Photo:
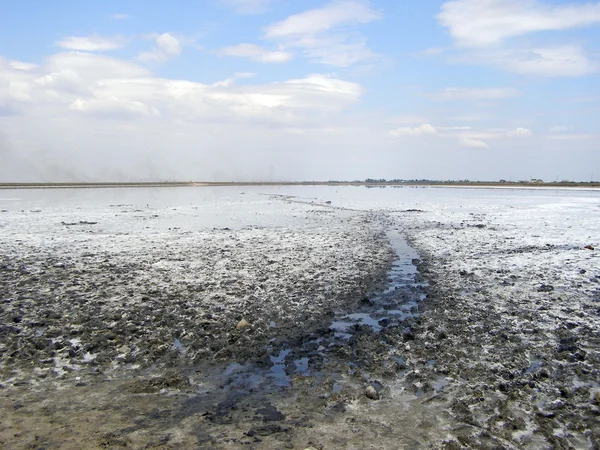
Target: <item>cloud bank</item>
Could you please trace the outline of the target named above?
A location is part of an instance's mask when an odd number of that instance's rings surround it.
[[[364,90],[359,84],[326,74],[314,74],[277,82],[238,84],[238,80],[252,80],[252,74],[241,73],[231,78],[210,84],[154,76],[146,67],[124,60],[90,52],[75,51],[52,54],[39,66],[0,58],[0,127],[11,130],[11,148],[19,148],[19,158],[4,156],[4,181],[43,177],[44,181],[99,179],[138,179],[151,176],[174,179],[255,179],[275,176],[265,163],[269,158],[273,165],[285,165],[274,152],[281,146],[291,149],[301,141],[296,137],[289,143],[290,136],[301,136],[307,133],[336,133],[341,112],[361,100]],[[179,49],[164,40],[159,50]],[[35,171],[21,161],[37,161]],[[279,169],[280,176],[289,179],[291,175]],[[41,169],[55,167],[52,171]]]
[[[580,44],[573,43],[569,44],[545,45],[532,44],[533,40],[524,41],[516,39],[528,35],[534,36],[542,32],[558,32],[600,24],[600,3],[588,3],[559,5],[544,3],[534,0],[453,0],[443,4],[437,18],[440,24],[447,28],[454,41],[455,45],[461,52],[457,60],[474,64],[494,66],[503,70],[520,74],[547,77],[578,77],[597,72],[598,66],[588,58]]]

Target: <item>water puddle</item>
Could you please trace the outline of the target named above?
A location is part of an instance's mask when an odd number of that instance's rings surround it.
[[[379,320],[375,318],[369,313],[355,313],[345,316],[343,319],[334,321],[329,328],[335,332],[337,337],[340,337],[344,339],[349,339],[353,335],[347,331],[349,331],[351,327],[358,325],[365,325],[371,327],[375,332],[379,332],[382,328],[379,324]]]
[[[536,360],[532,360],[530,366],[526,369],[525,374],[530,374],[539,371],[544,364],[542,361]]]
[[[277,356],[271,355],[270,359],[273,365],[270,370],[270,375],[274,380],[274,385],[282,387],[289,387],[291,384],[289,377],[286,372],[285,357],[292,351],[289,349],[281,350]]]
[[[388,283],[384,290],[370,296],[357,310],[350,313],[339,312],[329,326],[329,333],[322,334],[306,340],[300,346],[268,347],[270,367],[260,368],[250,364],[244,366],[233,362],[224,373],[226,380],[224,384],[226,389],[244,391],[282,389],[292,388],[296,377],[310,377],[317,381],[333,381],[332,393],[340,392],[343,386],[342,371],[331,369],[324,369],[329,363],[332,368],[335,362],[349,373],[360,371],[362,377],[369,382],[377,384],[376,380],[372,379],[359,360],[352,355],[340,356],[362,333],[379,334],[390,328],[398,327],[402,328],[410,326],[410,320],[418,317],[419,304],[425,297],[423,293],[426,284],[418,281],[415,263],[420,257],[408,244],[401,234],[396,230],[388,232],[388,237],[397,256],[388,275]],[[406,367],[406,362],[397,348],[390,346],[389,351],[399,370],[400,377]],[[442,390],[445,383],[442,379],[436,386],[436,390]],[[182,350],[176,341],[175,347]],[[277,326],[273,321],[270,326]],[[429,361],[432,366],[436,361]]]
[[[388,275],[388,284],[385,290],[369,298],[369,302],[357,312],[345,315],[333,321],[330,328],[334,332],[336,337],[347,340],[353,336],[352,330],[359,330],[362,325],[370,327],[374,333],[378,333],[385,327],[399,325],[407,320],[418,316],[418,303],[424,299],[424,295],[421,291],[425,284],[416,281],[417,269],[414,263],[419,257],[415,250],[410,247],[402,235],[396,231],[389,231],[388,237],[397,256]]]
[[[448,384],[448,379],[444,376],[440,376],[433,385],[434,392],[439,393],[443,391],[444,387]]]
[[[295,373],[296,373],[303,376],[308,376],[311,374],[311,370],[309,368],[309,357],[305,357],[295,360],[294,363],[296,367]]]
[[[173,347],[181,353],[184,353],[185,351],[185,347],[180,340],[176,338],[173,343]]]

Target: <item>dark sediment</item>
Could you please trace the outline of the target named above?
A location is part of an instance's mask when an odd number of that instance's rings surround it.
[[[597,448],[600,444],[600,405],[597,398],[600,375],[600,311],[598,307],[600,273],[592,255],[583,246],[567,243],[537,244],[527,231],[515,238],[512,225],[480,217],[455,217],[443,221],[427,219],[407,225],[409,235],[423,257],[418,271],[431,282],[411,351],[420,360],[435,360],[435,365],[419,374],[419,383],[432,385],[440,373],[446,377],[449,409],[457,422],[452,430],[453,438],[446,443],[449,448],[467,447],[472,448]],[[594,267],[591,273],[579,267]],[[472,227],[468,222],[484,220]]]

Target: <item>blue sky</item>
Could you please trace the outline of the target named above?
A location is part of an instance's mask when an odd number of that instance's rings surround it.
[[[600,178],[600,2],[553,0],[459,0],[445,1],[337,0],[331,1],[251,0],[163,1],[3,1],[0,16],[0,181],[127,180],[159,179],[202,180],[312,180],[377,178],[494,180],[541,178],[547,180]]]

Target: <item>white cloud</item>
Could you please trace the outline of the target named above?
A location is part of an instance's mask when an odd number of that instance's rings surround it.
[[[522,41],[514,43],[514,38],[535,32],[546,32],[566,30],[600,23],[600,3],[552,5],[535,0],[455,0],[444,3],[437,17],[440,23],[448,28],[457,46],[464,51],[455,61],[472,64],[492,66],[513,73],[549,77],[575,77],[587,75],[598,71],[598,66],[587,57],[580,45],[558,42],[554,39],[552,45],[542,44],[532,44],[531,38],[525,46]]]
[[[19,114],[23,108],[32,103],[32,78],[25,72],[12,68],[0,57],[0,117]]]
[[[436,128],[442,131],[465,131],[470,130],[473,128],[470,126],[453,126],[449,127],[438,127]]]
[[[113,14],[109,17],[114,20],[125,20],[131,18],[132,16],[127,14],[119,13],[115,13],[117,14]]]
[[[177,38],[168,33],[164,33],[159,36],[156,40],[157,47],[168,56],[178,56],[181,52],[181,45]]]
[[[359,99],[363,93],[362,87],[356,83],[342,80],[329,75],[314,74],[302,79],[293,79],[285,82],[285,84],[296,87],[300,89],[306,89],[344,96],[351,100],[353,102]]]
[[[464,147],[485,149],[489,148],[488,144],[481,140],[466,137],[463,137],[459,139],[459,144]]]
[[[413,136],[434,135],[437,133],[436,129],[430,124],[423,124],[415,128],[407,127],[400,127],[396,129],[389,132],[392,136],[397,137]]]
[[[421,53],[426,56],[431,56],[440,54],[440,53],[444,52],[444,49],[442,48],[428,48]]]
[[[358,63],[372,61],[380,57],[367,46],[366,41],[361,39],[349,41],[344,38],[332,37],[330,38],[324,38],[312,41],[310,45],[304,46],[303,55],[309,59],[327,65],[338,67],[348,67]]]
[[[156,38],[156,45],[151,52],[143,52],[136,58],[140,61],[150,61],[163,62],[178,56],[182,50],[180,41],[170,33],[163,33]]]
[[[421,124],[429,122],[429,119],[424,116],[419,115],[415,114],[406,114],[406,115],[391,117],[386,120],[386,123],[396,125],[412,125]]]
[[[267,11],[273,0],[222,0],[222,3],[226,6],[232,9],[237,13],[242,14],[246,14],[250,15],[263,13]]]
[[[159,116],[160,114],[157,108],[148,106],[142,102],[122,99],[117,97],[110,97],[98,99],[86,99],[78,98],[70,105],[70,109],[100,117],[105,117],[113,119],[122,119],[133,118],[141,116]]]
[[[80,51],[104,51],[117,49],[123,47],[124,43],[124,39],[120,37],[112,38],[95,35],[91,35],[89,36],[69,36],[60,41],[56,42],[57,45],[64,49]]]
[[[44,68],[49,73],[56,72],[60,72],[64,70],[71,70],[83,78],[87,80],[118,78],[134,78],[147,76],[149,73],[146,69],[136,64],[120,59],[91,53],[79,52],[64,52],[50,56],[47,60]]]
[[[257,45],[244,43],[234,46],[223,47],[217,51],[218,54],[224,56],[244,57],[255,61],[267,63],[282,63],[287,62],[293,59],[293,54],[279,50],[275,51],[269,51]]]
[[[157,78],[141,66],[119,59],[91,53],[68,52],[51,55],[42,66],[28,71],[16,68],[27,64],[0,59],[0,108],[3,114],[29,113],[40,117],[47,113],[52,118],[67,117],[71,114],[82,114],[100,119],[112,118],[141,119],[161,116],[165,121],[239,123],[263,124],[271,127],[317,128],[330,123],[334,114],[359,101],[363,93],[361,85],[328,75],[317,74],[285,81],[254,85],[237,85],[235,80],[253,77],[252,73],[237,73],[234,77],[211,85],[188,81]]]
[[[282,21],[266,27],[265,32],[265,36],[269,38],[295,36],[301,37],[313,35],[319,32],[326,31],[339,26],[351,24],[367,23],[380,18],[380,14],[368,7],[364,2],[354,1],[341,1],[330,3],[320,8],[309,10],[299,14],[293,15]]]
[[[466,88],[448,87],[441,91],[430,95],[435,101],[454,101],[461,100],[478,101],[495,100],[513,97],[520,95],[520,93],[517,89],[511,88]]]
[[[266,83],[241,78],[250,74],[236,74],[236,80],[213,84],[157,77],[143,67],[121,59],[83,52],[66,52],[48,57],[40,66],[25,70],[19,68],[28,64],[0,58],[0,132],[7,132],[19,164],[4,160],[0,170],[2,179],[39,180],[121,180],[160,179],[251,180],[273,178],[296,179],[315,177],[326,179],[329,167],[338,168],[350,148],[365,148],[360,127],[352,126],[341,112],[360,101],[364,89],[359,84],[324,73]]]
[[[580,46],[570,46],[542,47],[523,49],[509,49],[493,48],[485,50],[470,51],[454,58],[455,62],[496,67],[506,71],[519,74],[546,77],[576,77],[590,74],[598,71],[598,65],[588,59]]]
[[[506,137],[506,132],[502,129],[484,129],[476,130],[469,126],[459,126],[457,127],[438,127],[437,130],[439,131],[438,135],[442,138],[446,138],[454,140],[458,140],[459,145],[463,147],[474,148],[488,148],[488,145],[486,141],[491,140],[502,139]]]
[[[37,86],[54,91],[56,93],[87,94],[91,92],[85,80],[76,72],[71,69],[66,69],[55,72],[48,73],[35,80],[36,87]]]
[[[516,129],[508,131],[507,134],[508,137],[527,137],[533,135],[532,131],[526,128],[517,127]]]
[[[256,76],[257,75],[256,73],[248,72],[238,72],[233,74],[234,78],[252,78]]]
[[[232,79],[210,85],[185,81],[154,79],[133,80],[129,83],[122,80],[115,80],[102,84],[101,96],[141,102],[146,105],[155,107],[168,117],[176,117],[180,120],[194,122],[246,122],[276,126],[294,126],[300,128],[320,115],[334,113],[358,101],[362,93],[362,88],[357,84],[324,75],[315,74],[305,78],[261,85],[237,86]]]
[[[487,114],[481,114],[477,115],[471,115],[459,116],[449,117],[445,119],[449,121],[464,122],[474,122],[472,121],[478,122],[488,120],[492,117],[491,116]]]
[[[9,61],[9,66],[15,69],[16,69],[24,71],[29,71],[38,67],[36,64],[27,63],[19,61]]]
[[[145,67],[127,60],[99,54],[79,51],[57,53],[35,65],[21,61],[0,60],[0,126],[13,144],[14,152],[40,170],[21,170],[22,178],[29,179],[44,174],[44,179],[57,181],[67,177],[65,167],[80,180],[99,179],[135,180],[140,179],[266,179],[313,179],[381,177],[427,178],[444,177],[462,178],[467,170],[497,170],[495,157],[500,158],[502,146],[492,144],[507,138],[508,127],[500,131],[459,129],[454,127],[435,127],[431,124],[453,125],[449,120],[441,121],[449,108],[436,108],[431,117],[399,117],[389,124],[382,123],[378,114],[359,112],[355,106],[366,92],[361,85],[338,76],[325,74],[280,78],[278,82],[263,82],[260,78],[243,78],[250,74],[233,74],[233,79],[218,83],[161,78]],[[531,154],[531,162],[543,161],[549,148],[566,155],[557,165],[588,166],[593,156],[574,164],[572,149],[593,155],[599,137],[570,136],[553,140],[537,137],[520,140],[519,154]],[[422,147],[423,152],[397,151],[402,138]],[[412,137],[393,138],[386,131],[407,126]],[[482,125],[472,116],[455,125],[493,126],[494,116]],[[449,155],[447,149],[457,148],[460,141],[471,149]],[[509,167],[514,167],[511,154],[501,161]],[[471,110],[458,108],[455,116],[471,114]],[[538,123],[540,130],[560,122]],[[487,114],[494,114],[493,108],[480,108]],[[512,122],[514,126],[530,126],[525,122]],[[354,156],[360,163],[344,162]],[[14,174],[4,165],[3,174]],[[58,162],[56,167],[48,164],[49,159]],[[399,167],[407,167],[406,172],[398,174]],[[484,150],[487,144],[496,151]]]
[[[505,130],[501,129],[483,129],[485,130],[471,131],[459,133],[459,137],[463,138],[479,140],[501,139],[505,137]]]
[[[489,63],[514,73],[547,77],[575,77],[587,75],[593,73],[597,70],[597,66],[587,58],[579,46],[557,46],[559,47],[536,48],[521,50],[506,50],[476,55],[483,63]]]
[[[307,58],[322,64],[343,67],[347,67],[360,62],[370,61],[379,58],[367,45],[365,38],[357,34],[350,35],[347,31],[349,27],[370,22],[381,18],[381,14],[370,7],[368,2],[347,0],[328,3],[323,7],[310,10],[290,16],[282,21],[267,26],[264,30],[264,37],[282,43],[287,47],[302,49],[303,55]]]
[[[443,4],[437,17],[441,24],[447,27],[459,46],[466,47],[480,47],[498,44],[508,38],[524,35],[532,32],[565,30],[571,28],[582,27],[600,23],[600,3],[553,5],[534,0],[453,0]]]
[[[483,140],[494,139],[500,139],[506,136],[502,130],[493,130],[473,131],[471,126],[447,127],[435,127],[430,124],[423,124],[416,127],[402,127],[389,131],[389,134],[397,138],[408,137],[433,136],[441,140],[451,140],[458,143],[461,147],[482,149],[486,149],[490,146]]]

